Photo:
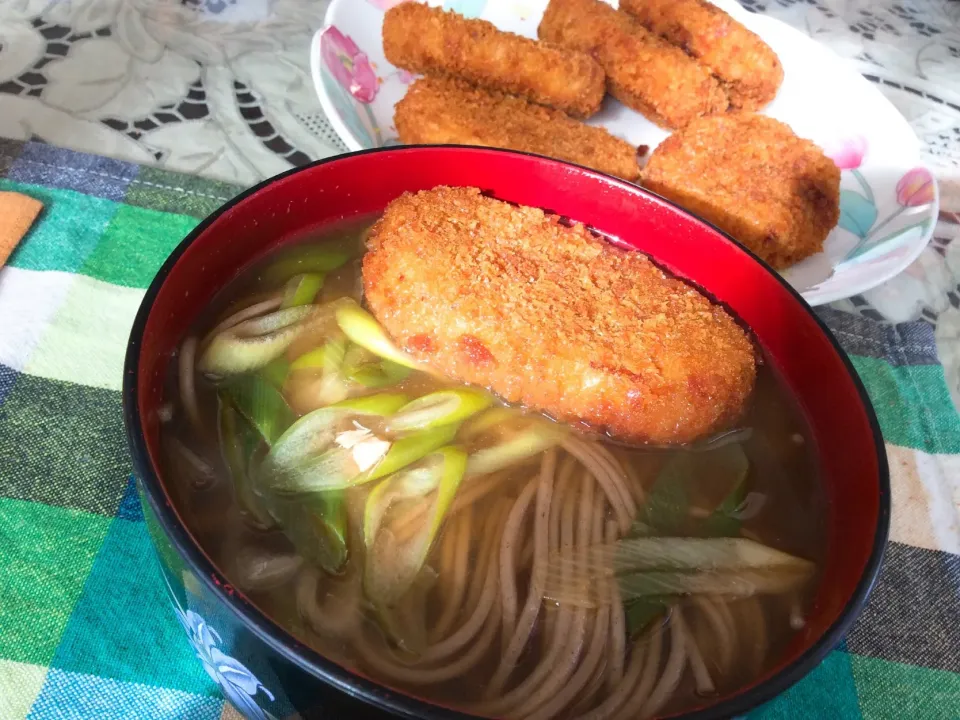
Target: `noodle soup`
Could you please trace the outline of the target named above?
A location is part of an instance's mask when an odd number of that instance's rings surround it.
[[[182,343],[169,384],[162,436],[166,474],[180,511],[197,540],[234,585],[297,638],[344,666],[428,700],[481,716],[515,718],[649,718],[696,708],[750,683],[774,665],[804,621],[822,561],[825,531],[818,472],[804,419],[771,367],[761,363],[750,404],[737,426],[684,447],[637,446],[503,402],[484,389],[453,383],[410,361],[363,308],[361,265],[366,223],[334,228],[277,252],[242,274],[220,294]]]

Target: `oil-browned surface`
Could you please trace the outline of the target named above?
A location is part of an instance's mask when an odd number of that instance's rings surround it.
[[[632,181],[639,176],[636,149],[625,141],[615,137],[604,129],[585,125],[570,118],[561,112],[527,102],[520,98],[476,89],[460,81],[437,78],[418,79],[396,106],[394,120],[401,142],[408,144],[441,143],[490,146],[541,154],[576,163]]]
[[[560,109],[575,117],[588,118],[599,109],[605,90],[604,71],[590,56],[567,48],[555,47],[500,30],[487,21],[464,18],[456,13],[429,7],[418,2],[407,2],[394,7],[385,14],[383,25],[383,43],[385,56],[393,65],[418,73],[456,76],[483,87],[523,96],[534,102]]]
[[[736,109],[756,110],[771,102],[783,81],[783,69],[775,52],[757,35],[732,18],[729,14],[706,0],[621,0],[620,8],[633,16],[647,29],[679,47],[708,67],[723,83],[729,96],[731,106]]]
[[[821,250],[828,233],[838,223],[840,173],[835,164],[813,142],[797,137],[787,125],[768,117],[751,113],[733,113],[701,119],[668,137],[653,152],[643,172],[642,184],[718,226],[751,249],[775,268],[785,268]]]
[[[439,188],[397,198],[373,228],[363,266],[364,289],[371,310],[396,341],[419,360],[452,378],[488,387],[507,400],[539,409],[565,421],[583,421],[625,439],[663,443],[686,442],[735,422],[752,390],[756,373],[754,347],[744,330],[722,309],[692,287],[666,274],[641,253],[623,250],[595,237],[581,225],[567,227],[538,209],[518,207],[483,196],[476,188]]]
[[[725,111],[729,103],[726,93],[708,69],[676,47],[648,31],[625,13],[619,12],[600,0],[551,0],[539,25],[538,34],[541,39],[590,54],[598,60],[607,75],[608,91],[620,101],[660,125],[669,128],[682,127],[697,117]]]

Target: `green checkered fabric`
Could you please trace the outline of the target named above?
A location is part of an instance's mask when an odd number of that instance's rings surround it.
[[[123,357],[131,325],[148,283],[168,253],[205,216],[239,191],[237,187],[41,145],[0,140],[0,188],[33,196],[45,203],[44,213],[0,274],[0,720],[91,718],[213,719],[231,713],[196,658],[167,600],[135,492],[122,427],[120,393]],[[951,402],[930,327],[921,323],[891,326],[824,308],[821,313],[853,359],[879,414],[892,469],[894,517],[885,567],[867,608],[843,643],[802,682],[749,717],[764,720],[795,718],[851,718],[880,719],[960,718],[960,420]]]

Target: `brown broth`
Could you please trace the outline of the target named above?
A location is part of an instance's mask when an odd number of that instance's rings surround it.
[[[218,396],[215,384],[198,375],[195,382],[204,433],[193,431],[179,400],[177,370],[174,362],[168,386],[168,417],[162,433],[166,473],[179,510],[198,541],[230,581],[243,590],[267,614],[298,638],[332,659],[391,685],[444,704],[464,705],[476,711],[491,676],[495,673],[504,643],[498,630],[488,650],[464,676],[424,685],[391,678],[366,664],[353,639],[335,638],[316,633],[297,607],[296,589],[304,569],[277,587],[251,588],[242,565],[258,552],[269,557],[294,555],[297,551],[284,532],[256,530],[243,516],[220,449]],[[800,410],[768,361],[759,366],[755,392],[740,425],[753,431],[740,445],[750,464],[745,483],[748,513],[739,526],[740,535],[821,565],[825,538],[825,507],[809,431]],[[722,637],[711,622],[711,615],[687,599],[679,606],[720,695],[738,689],[774,664],[795,632],[791,627],[791,614],[808,607],[815,584],[814,576],[791,599],[767,594],[748,600],[725,600],[724,616],[732,619],[736,647],[732,667],[722,671],[718,664],[723,655]],[[304,239],[303,243],[277,252],[261,264],[240,274],[203,313],[192,332],[200,338],[223,318],[278,289],[264,285],[264,268],[295,255],[303,245],[351,248],[358,257],[328,275],[317,302],[323,303],[346,296],[361,300],[360,254],[365,223],[342,226]],[[469,619],[473,576],[483,571],[479,558],[485,522],[537,472],[538,460],[521,465],[493,492],[472,505],[470,566],[463,593],[465,604],[446,636]],[[547,652],[547,639],[565,611],[575,627],[576,612],[545,601],[506,690],[527,676]],[[455,582],[455,572],[444,573],[444,552],[452,558],[458,534],[451,523],[462,522],[460,511],[435,540],[426,564],[440,573],[425,601],[426,617],[437,623],[445,608],[439,599]],[[657,477],[673,457],[689,449],[663,450],[609,444],[609,448],[636,474],[647,500],[655,495]],[[726,491],[717,488],[707,471],[690,483],[685,534],[700,535],[701,515],[725,500]],[[662,714],[703,705],[709,698],[698,694],[691,667],[686,666],[676,689],[658,710]],[[390,391],[402,390],[415,397],[450,384],[416,372]],[[347,490],[353,540],[357,538],[356,508],[370,488]],[[601,689],[595,699],[577,708],[575,699],[554,717],[571,717],[597,705],[607,692]],[[516,573],[518,611],[522,608],[530,581],[529,573]],[[384,634],[368,603],[362,602],[362,623]],[[648,625],[637,652],[664,623],[662,614]],[[586,613],[582,661],[589,643],[591,622],[598,621],[595,613]],[[321,583],[327,594],[343,588],[344,579],[328,578]],[[184,447],[210,469],[203,470],[184,456]],[[659,670],[663,674],[668,638],[664,637]],[[444,662],[455,662],[475,639]],[[631,639],[625,640],[629,670]],[[304,351],[316,342],[297,341]],[[572,495],[578,508],[585,496]],[[612,518],[608,504],[603,521]]]

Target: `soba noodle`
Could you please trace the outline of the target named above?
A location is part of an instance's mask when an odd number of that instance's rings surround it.
[[[207,316],[182,344],[171,383],[176,408],[165,428],[170,463],[187,519],[202,518],[238,541],[210,551],[267,613],[278,612],[289,595],[302,622],[288,625],[303,641],[376,679],[479,715],[532,720],[628,720],[697,707],[748,682],[770,664],[804,620],[812,564],[762,544],[791,508],[810,514],[810,463],[803,444],[783,442],[804,428],[774,380],[761,369],[751,432],[741,433],[721,447],[694,454],[609,445],[602,435],[557,429],[556,423],[410,368],[396,349],[371,350],[337,328],[346,288],[358,288],[356,260],[324,271],[335,295],[311,292],[328,303],[290,313],[290,301],[319,280],[297,274],[282,287],[261,285],[273,267],[291,266],[285,255],[265,272],[248,273],[225,293],[231,309]],[[757,443],[791,450],[773,477],[749,469]],[[784,524],[782,548],[811,557],[819,547],[812,522],[793,532]],[[394,460],[408,437],[388,429],[418,424],[422,454]],[[737,514],[747,489],[766,498],[760,511],[741,521]],[[691,537],[710,543],[711,563],[698,565]],[[306,245],[307,264],[323,261],[323,245]],[[212,519],[204,493],[225,492]],[[321,457],[315,446],[326,435],[337,439]],[[465,414],[445,426],[442,412]],[[750,577],[777,581],[743,587]],[[312,470],[322,456],[330,472]],[[230,483],[206,482],[225,473]],[[297,432],[310,441],[296,446]],[[389,461],[393,470],[376,474]]]

